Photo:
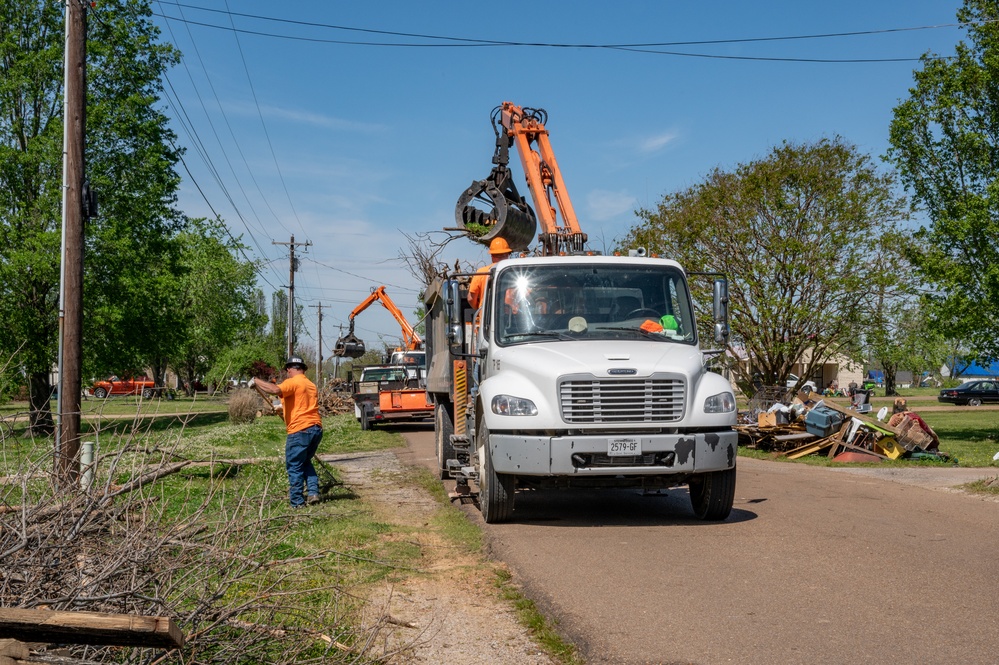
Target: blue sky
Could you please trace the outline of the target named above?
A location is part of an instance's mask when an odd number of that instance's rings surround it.
[[[921,53],[949,55],[964,33],[955,24],[959,2],[952,0],[887,0],[880,2],[586,1],[544,3],[260,1],[256,0],[152,0],[162,38],[180,48],[184,62],[169,72],[164,108],[187,151],[179,207],[192,217],[220,215],[264,263],[259,283],[267,294],[288,284],[287,246],[273,242],[310,242],[295,278],[296,300],[305,307],[305,343],[316,344],[318,304],[323,305],[323,355],[327,357],[351,309],[380,284],[407,314],[415,310],[419,285],[399,258],[408,246],[405,236],[454,226],[454,203],[470,182],[488,175],[494,143],[489,112],[504,101],[547,110],[549,134],[576,211],[593,249],[608,249],[636,223],[635,209],[655,206],[664,194],[698,183],[713,167],[729,168],[762,156],[783,140],[803,142],[840,135],[877,159],[885,153],[893,106],[906,97]],[[355,329],[368,345],[399,342],[400,327],[380,305],[358,316]],[[488,259],[480,246],[463,240],[452,243],[442,258],[480,264]],[[723,43],[633,47],[644,51],[600,48],[607,45],[657,44],[694,41]],[[874,34],[759,41],[731,41],[869,32]],[[470,46],[458,39],[535,44]],[[903,59],[898,62],[816,62],[818,61]],[[516,158],[517,185],[527,194]],[[436,36],[441,40],[387,33]]]

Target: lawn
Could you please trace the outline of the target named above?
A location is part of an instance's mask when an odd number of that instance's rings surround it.
[[[0,530],[0,551],[11,553],[4,565],[19,571],[21,584],[6,584],[0,591],[0,606],[33,606],[173,616],[190,641],[183,654],[164,657],[175,662],[301,662],[322,655],[329,662],[365,662],[370,636],[358,633],[357,615],[366,586],[418,573],[424,553],[415,538],[380,520],[368,504],[341,484],[326,487],[325,502],[300,511],[289,508],[284,460],[285,427],[278,417],[263,417],[250,424],[230,425],[225,413],[198,412],[198,402],[115,399],[93,412],[86,434],[98,440],[97,476],[89,494],[53,490],[47,473],[52,467],[52,441],[18,436],[0,436]],[[325,417],[322,452],[358,452],[398,447],[402,437],[384,430],[361,431],[352,414]],[[434,529],[452,551],[478,553],[481,543],[466,532],[474,529],[448,501],[442,501],[437,515],[428,515],[424,530]],[[155,481],[129,492],[121,489],[155,470],[174,470]],[[76,565],[52,569],[52,559],[70,558]],[[335,468],[321,465],[323,481],[334,480]],[[281,630],[286,639],[271,639]],[[86,575],[74,573],[77,563]]]

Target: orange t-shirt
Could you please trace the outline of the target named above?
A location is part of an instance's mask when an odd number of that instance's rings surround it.
[[[278,386],[283,407],[283,416],[286,423],[286,430],[289,435],[315,425],[321,425],[321,419],[318,409],[318,392],[316,386],[303,373],[285,380]]]
[[[469,305],[474,308],[478,308],[481,302],[485,290],[489,272],[490,272],[495,264],[491,264],[480,267],[470,281],[468,296]]]

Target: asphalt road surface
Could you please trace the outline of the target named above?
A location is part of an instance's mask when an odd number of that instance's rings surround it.
[[[999,663],[999,503],[946,488],[997,473],[989,469],[919,469],[899,471],[829,469],[740,458],[734,513],[723,523],[702,523],[693,516],[685,487],[651,496],[632,491],[519,492],[512,523],[485,526],[473,505],[465,508],[483,527],[493,555],[508,564],[527,594],[559,625],[559,631],[578,645],[589,663],[635,664],[656,663],[740,664],[845,663]],[[434,467],[433,433],[407,432],[409,447],[399,454],[406,462]]]

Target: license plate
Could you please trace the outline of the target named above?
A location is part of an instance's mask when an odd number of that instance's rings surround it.
[[[627,438],[622,439],[613,439],[608,442],[608,456],[637,456],[642,454],[640,439]]]

